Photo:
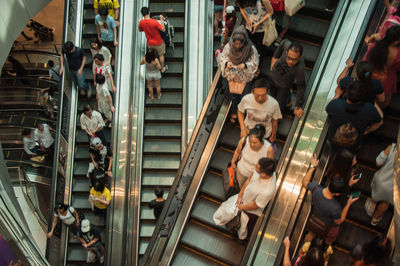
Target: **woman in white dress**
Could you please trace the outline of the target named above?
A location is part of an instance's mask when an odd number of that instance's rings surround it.
[[[103,114],[106,118],[105,122],[106,124],[111,122],[112,120],[112,113],[116,111],[113,105],[113,101],[111,95],[107,86],[107,83],[104,75],[100,74],[96,74],[96,97],[98,104],[98,111]]]
[[[112,58],[112,55],[110,51],[107,47],[103,46],[101,42],[99,42],[97,38],[92,38],[90,42],[90,47],[91,45],[90,51],[92,55],[93,59],[96,54],[100,54],[103,55],[106,65],[110,66]]]
[[[97,53],[94,57],[93,66],[93,70],[94,86],[96,86],[96,75],[99,74],[104,75],[106,79],[107,86],[110,91],[116,92],[116,88],[114,84],[113,78],[111,73],[110,66],[106,64],[103,55]]]

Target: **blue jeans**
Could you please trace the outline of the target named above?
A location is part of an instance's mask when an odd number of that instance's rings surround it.
[[[87,92],[89,89],[89,85],[86,80],[84,76],[84,70],[82,71],[82,75],[78,75],[78,70],[74,71],[71,70],[71,74],[74,81],[78,88],[82,88]]]
[[[96,242],[96,243],[89,247],[91,248],[93,252],[95,252],[98,258],[102,257],[101,256],[100,247],[101,249],[102,243],[99,241]]]

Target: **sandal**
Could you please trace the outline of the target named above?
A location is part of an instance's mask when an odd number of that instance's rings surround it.
[[[376,207],[376,203],[370,198],[368,198],[365,203],[364,208],[368,216],[372,217],[374,213]]]
[[[377,226],[382,219],[382,217],[378,218],[373,217],[371,221],[371,225],[373,226]]]
[[[165,73],[168,69],[168,65],[165,65],[163,71],[160,72]]]

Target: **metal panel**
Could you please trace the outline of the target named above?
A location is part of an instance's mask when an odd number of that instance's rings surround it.
[[[397,140],[397,150],[394,168],[394,226],[391,226],[391,228],[396,228],[394,238],[395,250],[394,257],[395,265],[400,265],[400,230],[398,230],[400,227],[400,129],[399,132]]]

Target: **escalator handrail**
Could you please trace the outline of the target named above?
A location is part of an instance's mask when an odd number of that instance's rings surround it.
[[[311,95],[309,102],[309,107],[305,115],[305,119],[303,125],[301,129],[303,131],[300,135],[300,139],[305,136],[301,136],[304,134],[304,130],[303,130],[307,123],[311,123],[308,121],[314,119],[308,115],[315,111],[314,110],[313,105],[315,101],[319,101],[322,99],[317,98],[318,91],[316,89]],[[321,151],[323,142],[318,142],[314,149],[311,141],[309,147],[315,151],[309,154],[315,153],[319,153]],[[288,225],[294,222],[297,216],[294,212],[292,216],[288,221],[282,219],[281,223]],[[279,264],[281,262],[283,254],[283,249],[280,249],[277,254],[275,264]],[[347,4],[343,1],[338,5],[338,10],[342,12],[349,10],[350,6],[345,7],[342,5]],[[252,257],[251,262],[254,262],[254,258],[259,250],[261,244],[260,240],[255,248],[252,253],[253,259]],[[301,178],[303,177],[307,169],[303,167],[302,172],[297,171],[296,174]],[[372,0],[367,12],[372,13],[373,7],[376,2],[375,0]],[[300,186],[300,193],[297,199],[299,200],[304,198],[305,191],[301,190],[301,183]],[[363,36],[364,30],[362,30],[362,33],[357,35],[357,42],[363,41]],[[288,235],[288,232],[290,232],[290,226],[286,226],[286,229],[280,231],[284,233],[283,235]],[[293,146],[293,154],[300,152],[305,152],[303,151],[297,150],[299,146]],[[334,23],[335,27],[341,27],[342,23],[345,18],[346,17],[342,16],[342,21],[339,23]],[[326,128],[320,130],[321,134],[320,136],[323,137],[326,133]],[[366,22],[364,19],[363,24],[360,28],[365,28],[368,23],[368,19]],[[318,84],[322,81],[323,75],[321,75],[318,80]],[[325,97],[326,99],[322,106],[326,106],[328,98]],[[299,207],[300,202],[296,202],[293,206]],[[329,56],[332,52],[330,49],[328,53],[323,53],[327,55],[325,56]],[[340,14],[336,13],[334,20],[339,19],[338,15]],[[354,56],[356,52],[353,48],[351,54]],[[284,174],[286,175],[291,169],[286,169]],[[282,233],[279,238],[275,236],[278,241],[282,237]],[[325,70],[326,66],[322,65],[318,66],[323,67]],[[265,232],[265,228],[264,228],[261,235]],[[304,162],[304,165],[308,165],[307,162]],[[279,197],[275,197],[275,200],[278,200]],[[342,11],[340,10],[343,8],[347,8]],[[333,49],[333,43],[330,48]],[[327,41],[325,41],[325,45],[327,45]],[[321,107],[320,103],[317,107]],[[339,35],[338,31],[335,32]],[[320,112],[322,110],[317,110]],[[332,94],[332,91],[329,93]],[[296,184],[298,183],[297,179]],[[327,47],[324,48],[327,49]],[[314,122],[316,121],[311,121]],[[279,244],[280,246],[280,241]]]
[[[10,54],[37,54],[49,56],[53,56],[59,58],[60,58],[60,56],[59,54],[45,51],[37,50],[23,50],[17,49],[19,50],[11,50]]]

